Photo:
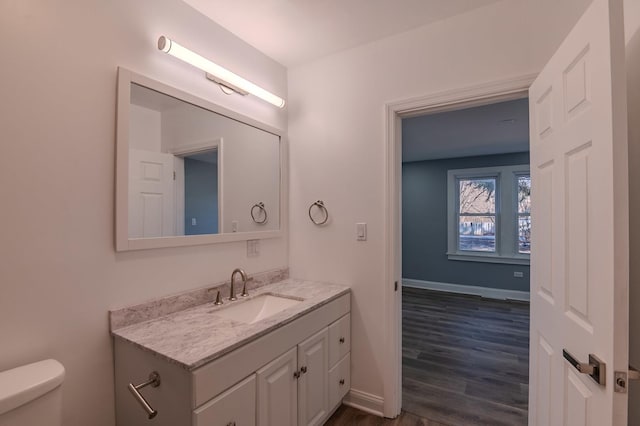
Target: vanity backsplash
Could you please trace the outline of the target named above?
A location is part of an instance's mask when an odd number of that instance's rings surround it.
[[[225,296],[229,296],[230,280],[226,280],[205,287],[168,296],[135,305],[109,311],[110,330],[114,331],[131,325],[150,320],[214,301],[218,290]],[[249,275],[247,286],[249,291],[274,283],[282,281],[289,278],[289,268],[283,268]]]

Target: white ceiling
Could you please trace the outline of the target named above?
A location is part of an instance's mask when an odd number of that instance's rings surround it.
[[[184,1],[259,50],[287,67],[292,67],[346,49],[380,39],[481,7],[500,0],[184,0]]]
[[[529,122],[528,99],[520,99],[495,104],[410,118],[402,120],[402,162],[508,153],[529,151]]]

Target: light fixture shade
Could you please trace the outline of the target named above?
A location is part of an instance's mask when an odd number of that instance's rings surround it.
[[[225,82],[229,83],[229,87],[237,87],[277,107],[282,108],[285,106],[285,100],[277,96],[213,62],[182,46],[174,41],[162,35],[158,40],[158,49],[192,65],[208,73]]]

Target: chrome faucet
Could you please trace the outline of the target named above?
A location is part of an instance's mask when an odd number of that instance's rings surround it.
[[[249,296],[246,290],[247,276],[244,270],[239,268],[233,270],[231,277],[230,294],[229,300],[232,301],[238,300],[237,299],[234,288],[235,277],[237,273],[240,273],[243,283],[243,287],[241,295],[243,297]]]

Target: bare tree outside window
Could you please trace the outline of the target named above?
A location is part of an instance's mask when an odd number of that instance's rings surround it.
[[[467,178],[459,180],[458,194],[459,210],[459,225],[458,242],[459,250],[472,251],[495,252],[496,230],[496,178]]]
[[[530,254],[531,250],[531,216],[530,212],[531,206],[531,177],[527,175],[518,176],[518,252],[524,254]]]

